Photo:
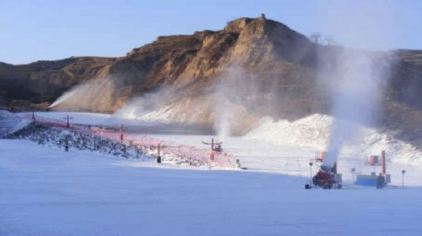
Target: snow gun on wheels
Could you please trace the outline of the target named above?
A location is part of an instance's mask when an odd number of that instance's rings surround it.
[[[342,179],[341,174],[337,174],[337,166],[336,164],[332,167],[330,167],[322,165],[317,173],[317,174],[312,177],[312,183],[310,184],[306,184],[305,187],[306,189],[310,189],[314,187],[317,187],[325,189],[340,189],[342,186]]]

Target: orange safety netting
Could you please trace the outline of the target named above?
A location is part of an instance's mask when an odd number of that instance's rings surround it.
[[[126,144],[135,145],[144,150],[148,150],[149,154],[158,155],[158,149],[160,149],[160,155],[165,158],[168,157],[173,157],[179,160],[206,166],[222,168],[235,168],[236,166],[233,156],[224,152],[211,151],[210,149],[196,147],[158,139],[146,135],[132,134],[123,134],[119,127],[107,127],[84,125],[77,125],[73,124],[69,127],[74,131],[86,133],[108,139],[117,141],[121,141]],[[48,118],[37,116],[34,122],[43,126],[52,127],[67,128],[66,116],[62,119],[64,120]],[[32,114],[26,114],[21,118],[33,119]]]

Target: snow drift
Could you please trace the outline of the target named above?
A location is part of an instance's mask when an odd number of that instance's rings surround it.
[[[275,121],[268,117],[261,119],[257,127],[245,135],[244,138],[249,139],[265,141],[279,146],[287,145],[312,148],[316,151],[326,150],[329,143],[330,130],[334,120],[331,116],[318,114],[316,114],[291,122],[284,120]],[[349,156],[360,157],[364,160],[368,155],[377,154],[384,150],[387,152],[387,160],[402,164],[418,166],[422,166],[422,151],[416,147],[408,143],[394,138],[391,132],[362,127],[359,136],[362,138],[349,140],[340,151],[340,158]]]
[[[4,110],[0,110],[0,139],[8,134],[10,134],[16,132],[30,124],[32,122],[29,120],[20,118],[20,117],[14,114]]]

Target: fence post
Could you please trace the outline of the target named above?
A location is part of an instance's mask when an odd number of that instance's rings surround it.
[[[69,150],[69,145],[68,136],[65,136],[65,151],[68,152]]]
[[[124,140],[124,136],[123,125],[121,125],[120,130],[120,141],[122,144]]]
[[[66,123],[66,128],[70,128],[70,120],[69,122],[70,118],[68,114],[66,117],[67,122]]]
[[[406,170],[403,169],[401,172],[402,174],[402,188],[404,188],[404,183],[405,185],[404,181],[405,183],[405,176]]]
[[[157,148],[157,163],[159,163],[160,165],[161,161],[161,155],[160,151],[161,147],[160,143],[158,143]]]

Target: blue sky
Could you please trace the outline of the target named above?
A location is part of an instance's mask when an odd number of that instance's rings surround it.
[[[130,0],[110,1],[104,0],[1,0],[0,5],[0,44],[3,48],[0,52],[0,61],[16,64],[26,63],[38,60],[48,60],[64,58],[71,56],[122,56],[133,48],[153,41],[159,35],[190,34],[197,30],[210,29],[214,30],[222,29],[228,21],[244,16],[255,17],[264,12],[268,18],[285,23],[290,27],[306,35],[316,32],[332,37],[340,44],[348,46],[375,49],[405,48],[422,49],[422,1],[416,0],[349,0],[277,0],[180,0],[154,1]]]

